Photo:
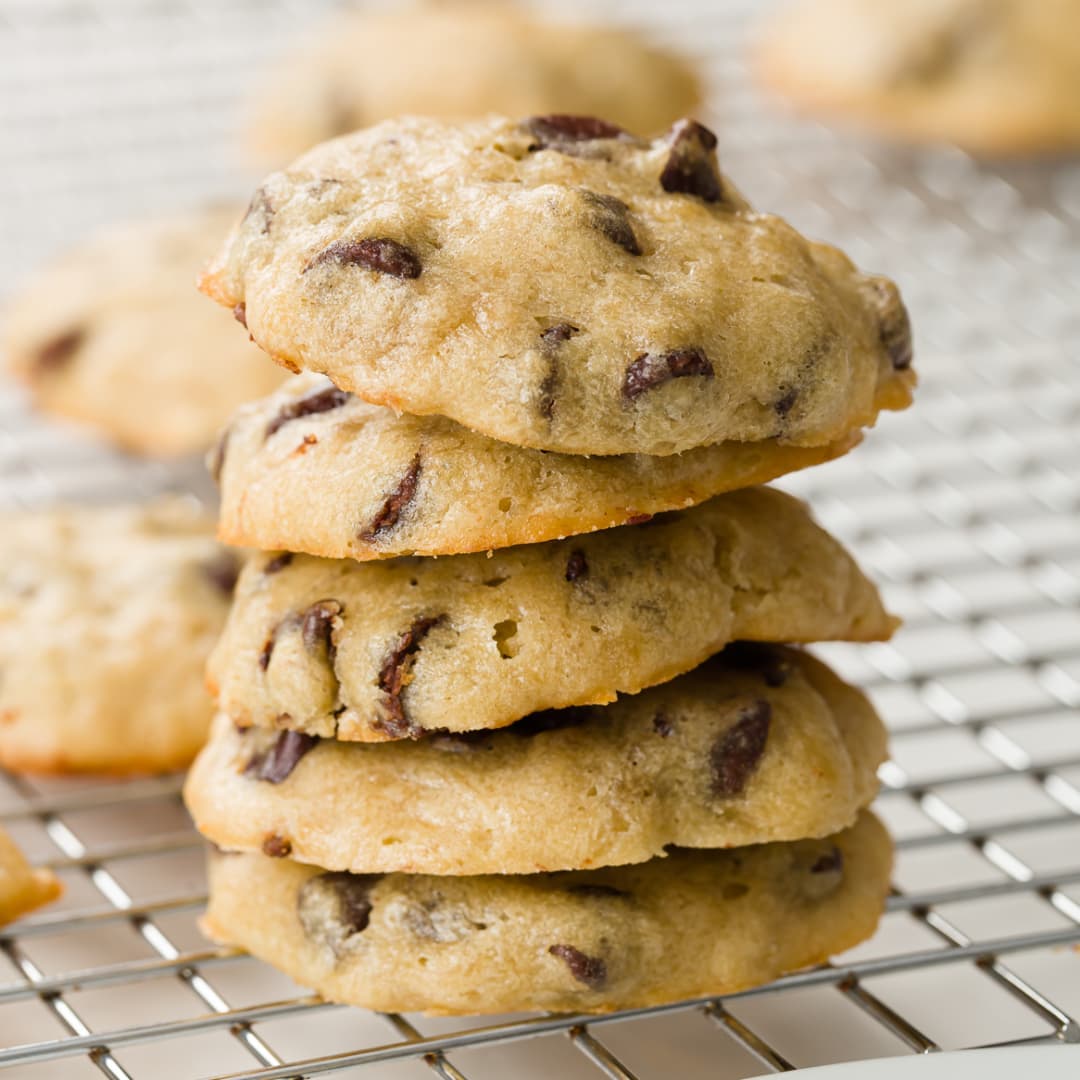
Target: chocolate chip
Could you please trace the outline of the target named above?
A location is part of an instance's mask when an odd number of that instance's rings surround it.
[[[863,291],[877,315],[879,328],[879,339],[890,359],[894,370],[905,370],[911,367],[913,356],[912,333],[909,315],[896,286],[891,280],[881,277],[867,279]]]
[[[637,357],[628,368],[623,381],[622,392],[624,398],[632,402],[642,394],[672,379],[694,376],[712,378],[714,374],[713,366],[702,349],[694,347],[676,350],[662,354],[644,353]]]
[[[358,534],[360,540],[370,543],[375,541],[382,534],[392,529],[397,523],[401,514],[415,496],[421,469],[421,456],[419,451],[414,457],[405,473],[388,496],[370,524]]]
[[[249,761],[244,770],[244,775],[250,778],[277,784],[288,778],[298,763],[319,741],[317,736],[291,730],[286,730],[279,733],[273,744],[267,750],[256,753]]]
[[[263,575],[270,576],[276,574],[291,564],[295,555],[291,552],[283,552],[268,560],[263,567]]]
[[[334,620],[342,614],[343,608],[339,602],[331,599],[325,599],[312,604],[305,612],[301,621],[301,634],[304,647],[312,654],[324,649],[332,660],[335,651],[333,639]]]
[[[641,525],[652,521],[655,515],[647,513],[631,513],[626,519],[626,525]]]
[[[728,646],[721,655],[722,661],[729,666],[742,670],[754,671],[760,674],[768,686],[775,688],[783,686],[791,675],[795,666],[789,657],[777,648],[767,644],[752,642],[737,642]]]
[[[757,699],[741,707],[737,721],[718,738],[710,753],[710,763],[712,778],[711,790],[716,797],[732,797],[740,794],[757,768],[765,749],[771,721],[771,707],[767,701]]]
[[[524,121],[523,125],[537,140],[537,144],[529,149],[534,150],[552,148],[557,150],[565,145],[619,137],[627,134],[623,129],[611,123],[595,117],[563,114],[535,115]]]
[[[411,249],[392,239],[381,237],[371,237],[356,241],[345,239],[336,241],[310,260],[304,268],[304,272],[323,264],[354,265],[382,274],[402,279],[416,279],[421,275],[422,267],[419,258]]]
[[[660,182],[663,189],[670,193],[681,193],[697,196],[709,204],[720,201],[724,193],[715,154],[717,142],[716,136],[707,128],[693,120],[681,120],[674,125],[668,137],[670,149],[669,157],[661,173]]]
[[[247,330],[246,311],[246,304],[242,302],[237,304],[233,308],[233,315],[236,321],[240,323]]]
[[[290,841],[276,834],[272,833],[265,837],[262,843],[262,850],[265,855],[275,858],[281,858],[288,857],[292,852],[292,846]]]
[[[220,484],[221,476],[225,461],[228,443],[231,435],[231,427],[226,427],[220,434],[207,463],[209,472],[215,484]]]
[[[302,928],[308,937],[329,947],[338,956],[348,947],[350,940],[368,927],[373,907],[371,893],[381,875],[356,875],[345,872],[326,872],[308,879],[297,893],[297,909]]]
[[[834,845],[830,850],[819,856],[809,869],[811,874],[836,873],[843,872],[843,852]]]
[[[208,580],[226,597],[232,597],[241,567],[239,558],[234,552],[222,550],[211,560],[200,565],[202,571]]]
[[[587,577],[589,572],[589,569],[585,554],[581,549],[576,549],[571,552],[568,560],[565,572],[565,579],[569,582],[574,582]]]
[[[268,194],[264,187],[258,187],[254,194],[243,219],[245,223],[250,219],[254,219],[260,222],[260,232],[264,235],[269,234],[271,222],[275,212]]]
[[[604,987],[607,977],[606,963],[601,958],[589,956],[572,946],[563,944],[551,945],[548,951],[566,964],[574,978],[595,991]]]
[[[559,345],[567,341],[574,335],[580,332],[578,328],[568,323],[558,323],[544,330],[540,336],[543,349],[554,351]]]
[[[393,738],[418,738],[424,730],[409,719],[402,698],[403,693],[411,680],[412,668],[421,645],[430,630],[445,619],[445,614],[433,617],[422,617],[415,620],[408,630],[401,634],[385,658],[379,673],[378,685],[384,696],[383,703],[386,715],[375,722],[374,726]]]
[[[74,329],[52,339],[36,350],[34,357],[34,364],[37,371],[44,373],[52,373],[66,366],[70,361],[83,342],[85,335],[82,329]]]
[[[602,194],[586,189],[581,189],[581,195],[587,206],[589,225],[614,243],[633,255],[642,255],[642,250],[632,227],[628,205],[612,195]]]
[[[332,386],[285,405],[267,425],[264,438],[268,439],[287,423],[303,417],[334,410],[347,404],[352,399],[350,394]]]
[[[653,727],[656,733],[663,738],[668,738],[674,733],[674,726],[665,714],[661,712],[656,715],[653,720]]]
[[[262,646],[258,659],[259,668],[264,672],[268,670],[269,665],[276,642],[277,635],[281,627],[280,623],[274,627]]]
[[[773,408],[776,414],[782,419],[787,417],[798,398],[798,390],[794,387],[788,387],[773,404]]]

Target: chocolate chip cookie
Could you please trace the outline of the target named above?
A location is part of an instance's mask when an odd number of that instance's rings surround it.
[[[700,105],[700,82],[685,61],[642,40],[639,36],[612,28],[551,21],[510,4],[459,2],[420,5],[387,11],[350,11],[333,19],[307,46],[274,68],[252,102],[249,141],[257,158],[278,166],[322,140],[398,115],[419,114],[442,117],[470,117],[498,110],[517,115],[558,112],[604,115],[634,130],[654,133]]]
[[[733,992],[819,962],[858,943],[873,933],[884,907],[891,865],[891,841],[876,819],[865,811],[853,827],[828,838],[710,851],[678,851],[643,864],[601,870],[510,876],[446,877],[339,873],[259,854],[211,854],[209,907],[202,926],[213,939],[244,947],[330,1000],[386,1011],[476,1014],[538,1010],[602,1012]]]
[[[268,393],[282,381],[281,373],[249,340],[241,326],[200,298],[193,284],[198,272],[240,213],[220,208],[103,229],[39,274],[11,304],[7,313],[6,351],[9,369],[30,387],[37,404],[47,412],[86,423],[121,446],[141,454],[170,455],[202,451],[211,446],[230,413],[242,402]]]
[[[245,217],[200,283],[209,295],[242,314],[255,340],[282,365],[327,374],[341,390],[416,415],[440,414],[501,442],[565,453],[666,455],[726,441],[776,440],[796,447],[821,447],[849,439],[885,408],[906,408],[914,382],[910,326],[896,287],[888,279],[861,274],[837,249],[809,242],[779,218],[755,212],[718,169],[713,133],[693,120],[680,121],[663,137],[645,141],[602,119],[553,115],[517,121],[495,117],[457,124],[419,117],[396,120],[323,144],[262,184]]]
[[[30,866],[22,853],[5,830],[0,827],[0,927],[27,912],[57,898],[62,890],[60,883],[52,872],[46,869],[35,869]]]
[[[213,710],[202,679],[206,658],[224,623],[239,565],[238,556],[214,542],[212,521],[186,500],[163,500],[145,507],[69,508],[3,515],[0,524],[3,573],[0,583],[0,766],[35,772],[155,772],[185,767],[204,741]]]
[[[799,649],[738,643],[694,672],[610,705],[538,713],[498,732],[429,735],[415,743],[364,744],[321,740],[291,731],[239,730],[221,715],[185,786],[185,799],[200,832],[222,849],[275,853],[333,870],[468,875],[581,869],[640,862],[663,855],[667,847],[722,848],[827,835],[850,825],[877,790],[876,769],[885,756],[885,730],[866,698]]]
[[[691,506],[719,493],[753,485],[842,454],[855,439],[816,448],[791,447],[774,439],[753,443],[724,442],[665,457],[633,455],[588,458],[515,447],[484,437],[442,417],[415,417],[370,404],[333,387],[321,376],[301,375],[271,396],[244,407],[236,414],[212,459],[222,490],[219,537],[232,544],[362,560],[404,555],[441,555],[488,550],[564,537],[625,524],[665,511]]]
[[[652,521],[559,541],[441,559],[405,558],[361,563],[285,553],[255,554],[241,576],[228,625],[210,661],[209,676],[225,713],[240,724],[286,728],[349,742],[417,738],[426,731],[461,731],[502,727],[540,709],[611,702],[619,692],[633,693],[692,669],[733,640],[787,641],[874,640],[889,637],[894,627],[875,589],[840,545],[814,523],[800,501],[764,487],[719,496],[692,509],[659,516]]]
[[[758,55],[763,80],[800,107],[857,121],[868,128],[910,139],[952,142],[972,151],[993,154],[1052,152],[1080,145],[1080,4],[1073,0],[931,0],[888,4],[873,0],[807,0],[782,12],[765,34]]]

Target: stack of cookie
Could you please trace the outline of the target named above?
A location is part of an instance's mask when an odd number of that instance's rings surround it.
[[[321,146],[264,183],[203,284],[280,364],[308,372],[236,415],[215,456],[222,487],[222,537],[255,548],[209,670],[221,714],[185,790],[199,829],[213,842],[208,933],[246,948],[332,999],[381,1009],[473,1013],[526,1009],[604,1010],[729,991],[823,959],[870,934],[883,908],[891,856],[887,835],[867,812],[886,739],[867,700],[789,642],[885,639],[895,628],[870,581],[794,498],[752,485],[848,451],[881,409],[907,406],[913,385],[907,317],[891,282],[861,274],[835,249],[808,242],[781,220],[754,212],[718,170],[712,133],[690,120],[650,143],[596,118],[551,116],[461,123],[398,119]]]

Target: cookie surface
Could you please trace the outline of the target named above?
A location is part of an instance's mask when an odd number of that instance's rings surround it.
[[[770,489],[755,488],[722,495],[697,507],[634,525],[561,541],[441,559],[407,558],[364,563],[276,553],[254,555],[240,578],[232,613],[207,670],[224,712],[242,726],[279,726],[349,741],[380,741],[440,730],[459,731],[502,727],[540,709],[604,703],[683,674],[735,639],[805,642],[830,639],[871,640],[888,637],[895,628],[876,591],[843,548],[815,524],[800,501]]]
[[[200,298],[194,286],[196,276],[239,214],[222,208],[117,226],[98,232],[34,278],[7,311],[6,349],[8,368],[29,386],[37,403],[44,411],[87,423],[123,447],[138,452],[167,455],[201,451],[212,445],[221,427],[238,404],[270,392],[283,380],[280,372],[251,342],[235,321]]]
[[[276,68],[253,102],[250,141],[255,156],[271,165],[281,164],[321,141],[397,115],[414,113],[444,117],[470,117],[498,110],[515,115],[558,112],[603,115],[630,129],[653,133],[698,107],[702,96],[698,79],[683,60],[649,45],[635,35],[610,28],[550,21],[508,4],[462,2],[384,11],[349,12],[334,19],[310,45]]]
[[[872,0],[806,0],[782,12],[768,29],[759,49],[759,67],[764,80],[798,106],[856,120],[866,127],[914,140],[952,142],[975,152],[996,153],[1050,152],[1080,145],[1080,5],[1074,0],[921,0],[900,4],[885,4]]]
[[[163,500],[145,507],[69,508],[4,515],[0,529],[3,571],[0,587],[0,762],[6,768],[42,772],[149,772],[176,769],[187,765],[204,741],[213,710],[202,678],[206,658],[224,623],[239,562],[213,539],[213,522],[184,500]]]
[[[5,830],[0,827],[0,927],[31,910],[49,902],[59,896],[62,890],[60,883],[52,872],[46,869],[35,869],[30,866],[22,853]]]
[[[715,136],[693,121],[681,122],[667,135],[648,143],[593,118],[539,117],[522,122],[496,118],[457,124],[408,116],[323,144],[263,183],[241,223],[200,282],[205,292],[231,308],[242,306],[253,338],[283,366],[326,373],[339,388],[410,414],[440,414],[502,442],[566,453],[667,455],[718,442],[775,439],[790,445],[819,447],[852,437],[884,408],[906,408],[914,382],[909,321],[896,288],[889,280],[860,274],[838,250],[807,241],[780,219],[754,212],[716,168]]]
[[[669,857],[634,866],[556,874],[462,877],[347,875],[261,855],[210,855],[210,902],[202,927],[213,939],[241,946],[331,1000],[380,1010],[470,1014],[539,1010],[600,1012],[736,991],[826,959],[871,935],[884,908],[891,865],[891,843],[876,818],[864,811],[855,826],[829,838],[718,851],[674,851]]]
[[[415,743],[365,744],[321,740],[303,750],[295,733],[236,728],[221,715],[185,786],[185,799],[200,832],[222,849],[273,853],[334,870],[465,875],[570,870],[643,862],[663,855],[666,847],[719,848],[827,835],[850,825],[877,790],[876,769],[885,756],[885,730],[865,697],[800,650],[737,644],[690,674],[607,706],[538,714],[501,731],[464,736],[431,735]]]
[[[337,390],[321,376],[301,375],[270,397],[243,407],[234,417],[217,455],[222,499],[218,536],[230,544],[363,560],[404,555],[443,555],[479,551],[549,540],[623,525],[657,513],[695,505],[719,493],[757,484],[842,454],[851,447],[847,442],[814,449],[783,445],[772,439],[759,443],[722,443],[666,457],[635,455],[589,458],[513,447],[474,433],[445,418],[400,415]]]

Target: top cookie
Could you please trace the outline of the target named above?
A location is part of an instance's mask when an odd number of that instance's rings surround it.
[[[202,264],[227,233],[237,214],[230,209],[195,211],[167,219],[142,221],[103,229],[34,279],[9,308],[6,346],[9,368],[30,386],[42,409],[88,423],[122,446],[138,452],[166,455],[200,451],[211,445],[219,429],[239,403],[274,390],[283,377],[225,313],[215,311],[199,297],[193,283]]]
[[[879,409],[906,407],[914,382],[908,317],[892,282],[860,274],[835,248],[809,243],[779,218],[755,213],[716,168],[714,135],[693,121],[682,121],[665,137],[647,143],[601,120],[554,116],[517,122],[496,117],[456,125],[420,117],[396,120],[322,145],[264,183],[222,253],[202,279],[202,288],[220,302],[242,310],[255,341],[287,368],[317,370],[364,399],[415,414],[442,414],[502,442],[569,453],[665,455],[722,441],[778,440],[803,447],[835,442],[874,420]]]
[[[650,46],[635,35],[613,28],[549,21],[509,4],[459,2],[384,11],[351,11],[336,17],[312,43],[274,71],[253,102],[250,142],[255,156],[276,166],[321,141],[400,114],[416,113],[444,117],[468,117],[498,110],[514,115],[560,112],[603,115],[633,130],[655,133],[699,106],[702,94],[697,77],[680,58]]]
[[[778,17],[763,39],[758,61],[764,80],[799,105],[857,119],[870,126],[911,139],[953,142],[976,152],[1013,153],[1052,151],[1080,144],[1080,4],[1073,0],[922,0],[888,4],[873,0],[806,0]]]

